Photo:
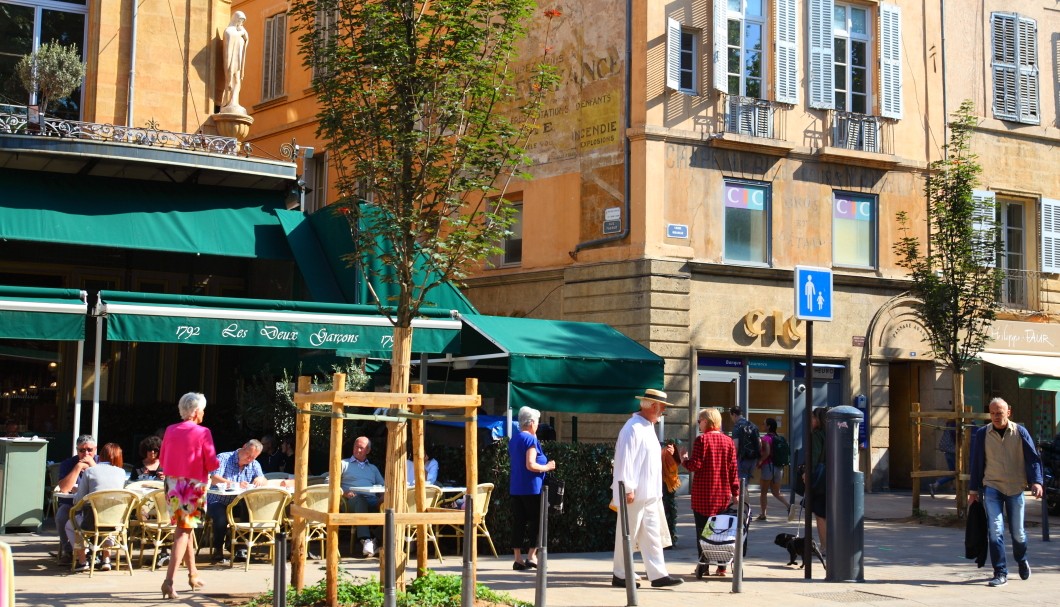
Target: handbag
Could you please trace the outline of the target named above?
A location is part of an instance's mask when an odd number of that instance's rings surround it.
[[[565,486],[565,482],[552,474],[546,474],[543,483],[543,490],[547,492],[547,499],[550,508],[558,512],[562,513],[564,506]]]

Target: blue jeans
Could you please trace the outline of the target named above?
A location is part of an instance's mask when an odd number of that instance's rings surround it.
[[[953,453],[944,452],[944,455],[948,470],[953,471],[955,470],[955,454]],[[950,476],[946,477],[940,477],[934,482],[935,488],[940,488],[944,485],[954,481],[954,476]]]
[[[991,560],[995,574],[1007,575],[1007,568],[1004,539],[1004,524],[1007,517],[1009,531],[1013,545],[1013,556],[1018,563],[1026,559],[1027,544],[1024,526],[1024,492],[1009,496],[991,487],[984,487],[982,492],[983,504],[986,511],[989,548]]]
[[[347,499],[348,511],[356,513],[379,513],[379,497],[375,494],[367,494],[357,493],[352,497]],[[357,526],[355,530],[357,539],[367,539],[372,537],[374,528],[370,526]]]

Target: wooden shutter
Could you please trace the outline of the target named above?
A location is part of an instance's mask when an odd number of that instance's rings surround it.
[[[973,231],[977,233],[980,239],[988,238],[992,241],[996,236],[996,196],[994,192],[989,191],[973,190],[972,197],[975,207],[973,213],[972,223]],[[985,266],[990,267],[996,267],[996,259],[993,256]]]
[[[775,40],[776,55],[775,66],[775,100],[781,103],[798,104],[798,85],[797,27],[796,0],[775,0],[774,4],[775,10]]]
[[[713,85],[716,90],[728,94],[727,49],[727,0],[713,0],[713,10],[714,24],[713,33]]]
[[[880,4],[879,29],[880,77],[880,115],[887,118],[900,119],[903,111],[902,102],[902,75],[900,50],[901,46],[901,15],[899,7],[893,4]]]
[[[833,21],[834,0],[810,0],[809,5],[808,33],[810,54],[810,71],[809,75],[810,107],[817,109],[835,109],[834,92]]]
[[[992,70],[993,74],[993,107],[995,118],[1014,121],[1018,119],[1017,68],[1016,40],[1017,30],[1017,16],[1009,13],[991,13]]]
[[[273,57],[271,51],[271,45],[275,23],[275,19],[266,19],[264,24],[262,72],[261,87],[261,99],[266,100],[271,99],[271,75],[273,67]]]
[[[672,18],[667,18],[666,59],[666,87],[673,90],[680,90],[681,40],[682,31],[680,22]]]
[[[1046,273],[1060,273],[1060,200],[1055,199],[1041,198],[1041,260],[1041,272]]]
[[[1019,121],[1028,124],[1040,124],[1039,99],[1039,74],[1037,50],[1037,31],[1036,22],[1032,19],[1020,17],[1017,24],[1017,53],[1018,75],[1017,89],[1019,113]]]

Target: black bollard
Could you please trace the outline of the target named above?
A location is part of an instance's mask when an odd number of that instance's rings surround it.
[[[618,512],[623,542],[623,556],[627,601],[627,607],[634,607],[638,605],[633,559],[633,554],[631,542],[626,500],[625,499],[626,492],[624,482],[619,482]]]
[[[744,532],[745,514],[745,498],[747,479],[740,478],[740,490],[737,507],[737,525],[735,554],[733,566],[733,570],[732,593],[742,593],[743,551],[745,536]]]
[[[394,512],[392,508],[387,508],[385,512],[384,541],[384,588],[383,607],[397,607],[396,584],[396,563],[395,559],[396,541],[394,530]]]
[[[857,469],[858,464],[857,441],[859,426],[862,421],[862,413],[854,407],[842,406],[829,410],[826,415],[826,494],[828,516],[826,520],[827,540],[827,559],[826,582],[864,582],[864,474]]]
[[[547,607],[546,591],[547,585],[547,551],[549,496],[549,492],[553,490],[553,486],[545,484],[540,496],[540,507],[537,558],[538,566],[536,580],[535,607]]]
[[[276,535],[274,549],[274,570],[273,607],[286,607],[286,593],[287,583],[286,579],[287,545],[287,534],[282,532]]]
[[[465,493],[464,510],[465,514],[464,523],[463,570],[461,585],[461,607],[473,607],[475,600],[475,587],[473,582],[472,545],[471,538],[475,529],[474,516],[474,497],[472,492]]]

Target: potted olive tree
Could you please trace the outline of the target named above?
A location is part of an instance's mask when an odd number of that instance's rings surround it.
[[[35,53],[21,57],[16,66],[16,72],[23,87],[30,95],[37,94],[37,104],[40,116],[44,116],[50,103],[68,96],[81,84],[85,74],[85,64],[82,60],[80,52],[76,45],[65,46],[57,42],[48,42],[41,45]]]

